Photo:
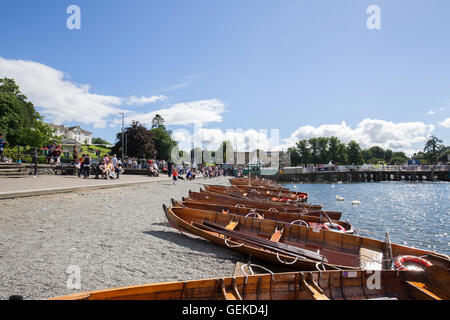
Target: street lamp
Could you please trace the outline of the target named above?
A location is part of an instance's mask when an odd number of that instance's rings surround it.
[[[124,162],[124,113],[122,112],[120,113],[118,113],[122,115],[122,140],[121,138],[122,142],[122,165]]]

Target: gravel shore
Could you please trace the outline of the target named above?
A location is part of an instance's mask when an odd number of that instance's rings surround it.
[[[202,183],[228,185],[228,180],[223,177],[213,179],[192,181],[180,181],[175,185],[168,181],[129,187],[122,187],[112,189],[5,200],[0,200],[0,299],[7,299],[12,295],[21,295],[26,299],[42,299],[79,292],[141,284],[228,276],[232,275],[237,261],[247,261],[248,257],[193,236],[182,235],[167,223],[162,207],[163,203],[169,206],[171,198],[181,200],[182,196],[187,196],[189,190],[198,191]],[[68,266],[78,266],[80,271],[81,290],[68,290]]]

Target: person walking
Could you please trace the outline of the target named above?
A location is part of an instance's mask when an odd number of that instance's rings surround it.
[[[178,179],[178,175],[179,176],[177,171],[178,170],[174,169],[172,174],[173,180],[173,184],[177,184],[176,183]]]

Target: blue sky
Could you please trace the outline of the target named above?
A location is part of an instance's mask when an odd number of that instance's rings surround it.
[[[127,122],[134,119],[147,123],[155,111],[160,110],[167,113],[169,128],[193,130],[192,120],[202,121],[207,141],[220,140],[225,129],[242,129],[249,136],[258,135],[248,129],[280,129],[281,142],[285,147],[299,139],[320,135],[336,135],[345,141],[355,137],[363,146],[379,145],[399,150],[417,150],[422,148],[424,137],[432,133],[450,144],[450,3],[446,1],[405,1],[353,0],[305,1],[295,0],[275,1],[247,0],[213,1],[209,0],[161,1],[136,0],[132,1],[80,1],[37,1],[17,0],[0,2],[0,77],[14,77],[47,121],[63,122],[68,125],[77,124],[112,142],[120,128],[120,111],[127,112]],[[81,30],[68,30],[66,8],[73,3],[81,8]],[[368,30],[366,9],[371,5],[378,5],[381,10],[381,30]]]

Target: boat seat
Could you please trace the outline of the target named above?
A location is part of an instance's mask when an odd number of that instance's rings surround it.
[[[369,249],[370,248],[361,247],[359,252],[360,258],[361,263],[363,263],[363,269],[368,270],[381,270],[382,268],[382,264],[383,254],[382,252]]]
[[[232,220],[225,228],[228,230],[234,230],[237,226],[239,224],[239,220]]]
[[[302,287],[303,291],[310,295],[314,300],[329,300],[329,298],[325,295],[323,291],[315,282],[312,277],[312,273],[308,273],[306,277],[301,272],[298,280]]]
[[[405,282],[410,289],[412,289],[417,292],[421,295],[424,296],[429,299],[436,300],[442,300],[441,298],[432,292],[427,289],[425,284],[420,282],[405,281]]]
[[[283,234],[284,228],[280,229],[278,229],[278,226],[275,230],[275,231],[272,235],[270,239],[270,241],[279,242]]]
[[[396,297],[378,297],[376,298],[371,298],[366,300],[398,300],[398,298]]]

